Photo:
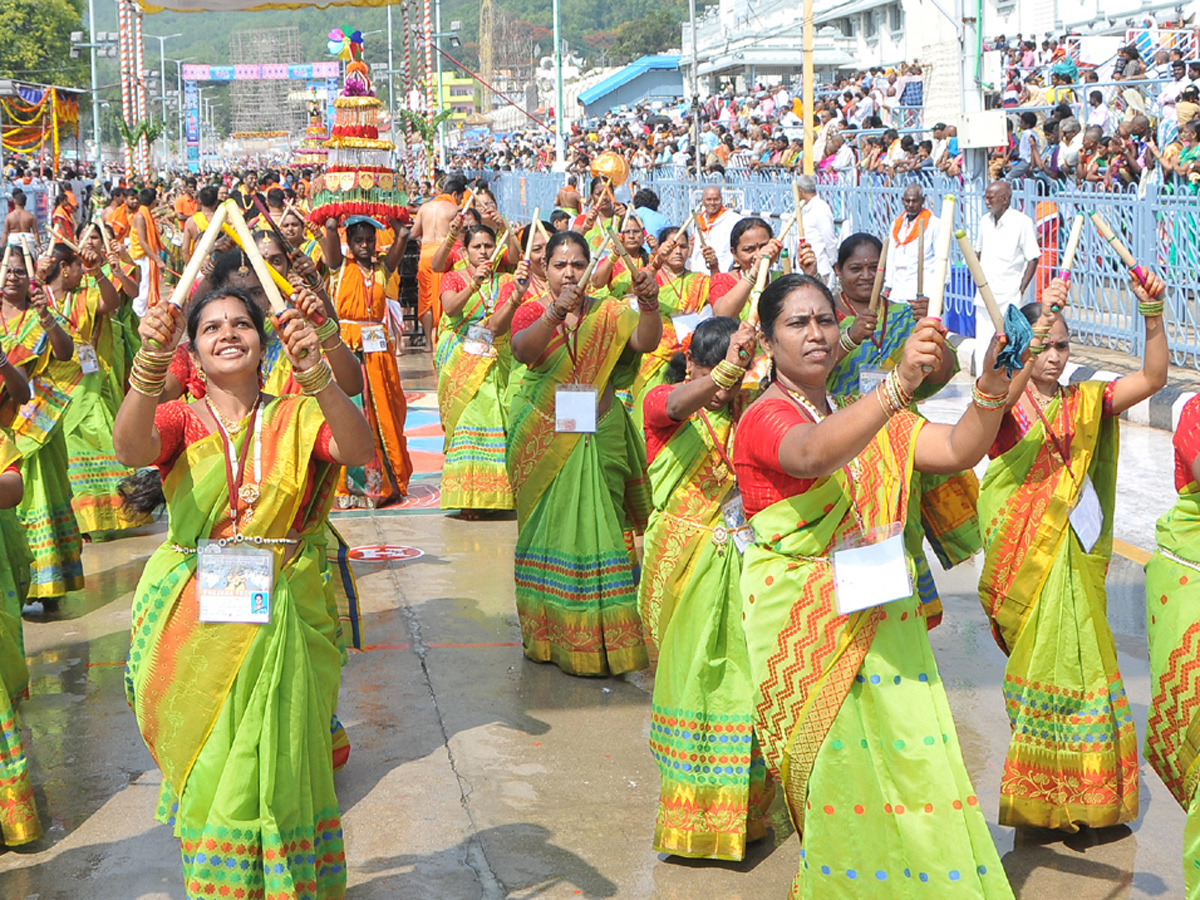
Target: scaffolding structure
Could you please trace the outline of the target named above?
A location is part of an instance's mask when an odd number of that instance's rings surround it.
[[[531,106],[527,99],[530,85],[536,85],[534,44],[530,24],[504,11],[499,5],[488,3],[481,7],[480,33],[482,77],[499,91],[519,101],[525,98],[527,109],[537,109],[536,99]],[[503,99],[486,90],[483,105],[484,111],[503,107]],[[482,46],[491,46],[485,55]],[[490,32],[490,41],[484,34]],[[536,88],[532,94],[536,98]]]
[[[291,99],[289,81],[273,80],[234,81],[231,85],[231,124],[233,133],[246,133],[285,130],[294,135],[303,135],[307,126],[306,104],[302,100]],[[231,65],[277,63],[302,63],[303,59],[298,25],[275,28],[231,32],[230,61]]]

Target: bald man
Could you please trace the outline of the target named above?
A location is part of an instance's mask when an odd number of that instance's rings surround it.
[[[902,194],[903,213],[895,219],[887,238],[889,244],[886,265],[887,272],[884,287],[890,289],[892,302],[912,302],[918,298],[918,271],[924,266],[923,295],[927,297],[932,285],[936,238],[940,222],[926,207],[926,197],[920,184],[913,182],[906,186]],[[924,232],[922,258],[921,228]]]
[[[1003,181],[993,181],[985,191],[984,199],[988,214],[982,217],[975,245],[982,269],[1003,315],[1011,305],[1021,306],[1028,288],[1034,277],[1040,255],[1035,226],[1031,218],[1020,211],[1011,209],[1012,194],[1010,185]],[[981,299],[977,295],[975,314],[976,326],[975,371],[980,372],[984,355],[995,329]]]
[[[725,208],[720,187],[710,185],[704,189],[701,201],[703,209],[696,219],[696,229],[704,234],[704,242],[713,249],[717,256],[719,272],[727,272],[731,270],[733,263],[733,256],[731,246],[731,233],[741,216],[734,211]],[[710,270],[703,253],[704,248],[700,240],[694,238],[691,243],[691,253],[688,264],[689,271],[709,274]]]

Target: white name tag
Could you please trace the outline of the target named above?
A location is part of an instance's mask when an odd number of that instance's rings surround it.
[[[1103,524],[1103,513],[1097,493],[1089,477],[1085,475],[1083,484],[1077,502],[1069,517],[1071,525],[1085,553],[1090,553],[1100,536]]]
[[[678,315],[671,317],[677,340],[680,344],[693,332],[701,321],[713,317],[712,306],[706,306],[703,310],[697,313]]]
[[[913,590],[910,572],[907,564],[902,529],[892,536],[874,543],[834,551],[833,558],[836,599],[839,613],[845,615],[912,596]]]
[[[750,545],[754,543],[755,535],[752,527],[748,525],[745,517],[743,501],[740,492],[735,490],[730,498],[722,504],[722,513],[724,522],[732,537],[739,553],[744,554]]]
[[[93,346],[87,343],[78,343],[76,346],[77,357],[84,375],[89,375],[99,372],[100,368],[97,354]]]
[[[888,372],[880,369],[864,369],[860,371],[859,380],[859,391],[860,395],[865,395],[876,388],[886,379]]]
[[[468,329],[467,336],[463,345],[464,352],[472,355],[487,356],[495,355],[493,349],[494,335],[489,329],[481,325],[470,325]]]
[[[595,387],[588,384],[566,384],[556,389],[555,417],[557,433],[594,433],[597,429],[598,395]]]
[[[199,606],[199,618],[200,622],[266,624],[270,622],[274,566],[274,554],[268,550],[240,546],[222,548],[216,541],[200,541],[198,550],[197,591]]]
[[[387,341],[383,325],[365,325],[360,328],[363,352],[371,353],[387,352]]]

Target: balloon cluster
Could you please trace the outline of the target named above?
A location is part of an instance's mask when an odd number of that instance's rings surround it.
[[[328,52],[343,61],[349,62],[354,61],[361,61],[363,53],[363,33],[359,30],[351,30],[344,28],[334,28],[328,35]]]

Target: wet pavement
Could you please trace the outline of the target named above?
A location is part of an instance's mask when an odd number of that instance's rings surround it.
[[[435,476],[419,478],[411,510],[337,517],[337,525],[352,546],[396,544],[421,548],[425,555],[411,561],[356,563],[363,603],[365,648],[344,669],[339,712],[353,746],[349,766],[336,776],[346,834],[351,900],[515,898],[785,898],[798,858],[798,843],[777,800],[773,832],[739,865],[660,859],[651,848],[659,778],[648,748],[651,675],[585,680],[523,659],[512,588],[513,519],[469,523],[433,510]],[[153,818],[159,777],[124,700],[123,671],[131,596],[143,564],[162,537],[149,534],[85,548],[88,591],[69,597],[58,618],[26,620],[26,644],[32,672],[31,697],[21,708],[46,837],[29,849],[0,852],[0,898],[56,900],[183,900],[178,844]],[[1151,770],[1142,764],[1141,815],[1131,826],[1068,837],[991,827],[1018,898],[1068,896],[1073,900],[1182,897],[1182,812]],[[1004,659],[990,635],[974,589],[978,563],[937,575],[946,605],[945,623],[931,635],[982,809],[994,821],[1008,728],[1000,690]],[[1126,555],[1115,558],[1109,577],[1110,615],[1140,739],[1150,696],[1140,551],[1152,546],[1154,519],[1171,503],[1169,434],[1126,424],[1123,437],[1117,536]],[[427,398],[415,402],[409,430],[421,464],[433,465],[440,447]],[[934,419],[950,415],[966,394],[956,389],[929,408]]]

